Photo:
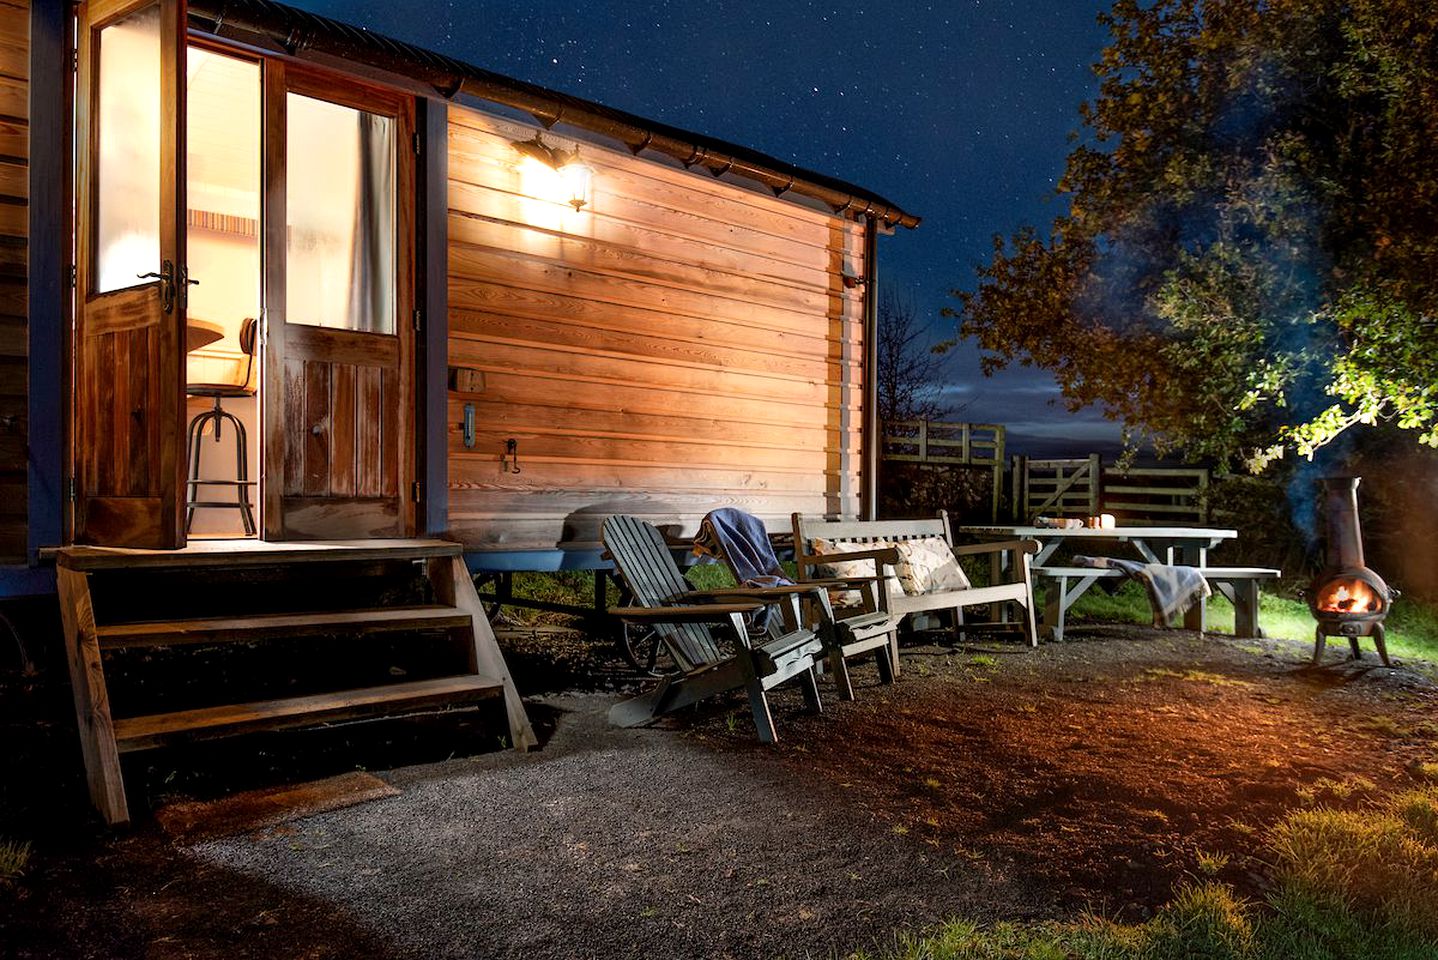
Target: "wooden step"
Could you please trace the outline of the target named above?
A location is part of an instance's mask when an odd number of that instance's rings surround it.
[[[153,621],[97,626],[96,631],[102,649],[247,641],[335,634],[360,635],[427,630],[448,630],[471,626],[470,616],[452,607],[437,605],[427,605],[295,614],[270,614],[254,616],[165,621]]]
[[[199,567],[239,567],[378,560],[409,560],[460,556],[463,550],[462,545],[451,541],[426,539],[376,539],[372,540],[287,542],[236,539],[232,540],[193,540],[179,550],[161,550],[83,546],[61,547],[54,552],[59,566],[84,572],[120,569],[187,569]]]
[[[467,703],[503,695],[503,682],[476,674],[348,690],[339,692],[205,708],[114,720],[114,733],[120,753],[157,747],[168,743],[217,738],[261,731],[316,725],[321,723],[415,712],[451,704]]]

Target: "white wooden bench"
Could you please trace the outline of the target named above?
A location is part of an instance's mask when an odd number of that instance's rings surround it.
[[[1015,540],[955,546],[948,513],[941,510],[936,518],[863,521],[831,521],[793,513],[794,553],[800,582],[823,578],[814,571],[819,565],[848,560],[875,559],[877,553],[886,553],[885,544],[928,537],[942,537],[957,558],[968,556],[991,556],[990,570],[1000,570],[997,556],[1011,555],[1005,579],[998,577],[988,586],[913,596],[888,596],[888,610],[899,619],[910,614],[953,610],[957,625],[962,623],[962,608],[987,605],[996,609],[1012,601],[1024,612],[1020,623],[1031,646],[1038,643],[1030,569],[1032,556],[1040,547],[1034,540]],[[849,547],[844,553],[816,554],[813,550],[813,540],[822,539]]]
[[[1232,603],[1235,610],[1235,636],[1263,637],[1259,622],[1259,588],[1261,581],[1276,579],[1282,574],[1278,569],[1254,567],[1203,567],[1197,568],[1214,590]],[[1044,631],[1058,642],[1063,639],[1066,613],[1073,603],[1099,579],[1125,576],[1121,570],[1109,568],[1034,566],[1031,573],[1048,581],[1044,609]],[[1200,601],[1185,615],[1185,628],[1201,632],[1206,629],[1206,602]]]

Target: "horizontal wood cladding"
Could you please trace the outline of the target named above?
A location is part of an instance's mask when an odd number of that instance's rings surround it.
[[[692,417],[726,421],[759,431],[771,428],[798,431],[820,428],[840,432],[832,412],[818,411],[810,407],[735,396],[702,395],[694,392],[600,380],[591,382],[542,377],[521,370],[486,373],[484,393],[470,395],[492,405],[483,411],[493,417],[496,426],[511,423],[508,411],[502,405],[513,403],[591,411],[607,401],[613,405],[597,412],[613,411],[625,417],[635,414],[661,415],[677,413]]]
[[[665,410],[655,413],[493,400],[469,400],[462,396],[452,396],[449,405],[449,445],[457,456],[462,448],[464,407],[467,403],[474,407],[478,430],[486,429],[484,425],[502,423],[508,437],[517,434],[590,437],[612,437],[659,443],[677,442],[714,447],[764,447],[805,452],[839,448],[839,433],[823,424],[800,426],[740,422],[724,417],[674,415]],[[483,449],[476,441],[475,450]]]
[[[585,160],[604,180],[605,195],[633,199],[682,213],[695,210],[694,216],[737,230],[750,230],[813,245],[813,226],[825,226],[831,218],[827,214],[755,192],[737,189],[728,184],[702,176],[696,176],[661,162],[635,161],[628,153],[585,147]],[[532,138],[537,128],[475,111],[450,112],[450,179],[477,183],[477,171],[489,167],[515,171],[515,159],[505,151],[512,141]]]
[[[30,52],[29,39],[30,3],[26,0],[5,0],[0,6],[0,74],[21,81],[28,81]]]
[[[0,5],[0,487],[4,493],[0,514],[0,564],[25,562],[27,531],[27,442],[28,266],[27,247],[29,204],[29,4],[28,0],[5,0]]]
[[[742,361],[742,351],[735,351],[735,366],[717,367],[641,355],[593,354],[542,343],[517,345],[499,342],[480,343],[466,338],[456,338],[450,349],[450,363],[500,373],[510,370],[524,370],[551,379],[564,379],[575,383],[624,385],[651,382],[656,390],[666,389],[696,396],[695,403],[706,403],[703,398],[724,397],[753,400],[787,408],[797,405],[806,413],[788,412],[785,417],[803,416],[800,422],[820,413],[816,408],[841,404],[841,386],[819,378],[806,378],[746,370],[736,364]]]
[[[746,272],[742,267],[722,268],[708,264],[665,259],[637,249],[603,242],[596,239],[561,235],[548,231],[461,216],[450,216],[449,231],[452,254],[486,257],[493,251],[523,255],[532,260],[555,262],[608,279],[629,281],[631,285],[691,292],[702,297],[720,296],[761,308],[775,308],[815,319],[840,308],[838,301],[855,298],[850,293],[828,292],[816,286],[783,283]]]
[[[592,203],[577,213],[546,192],[542,178],[511,144],[534,137],[534,128],[467,109],[451,108],[449,125],[448,320],[451,377],[447,428],[450,530],[472,546],[535,549],[596,540],[604,516],[626,511],[687,533],[710,508],[739,505],[783,529],[791,511],[852,515],[857,508],[862,386],[862,289],[843,280],[864,275],[862,226],[847,220],[662,163],[581,143],[580,157],[595,170]],[[568,149],[573,143],[545,133],[547,142]]]
[[[588,300],[631,310],[639,309],[694,318],[723,320],[763,331],[785,331],[812,337],[840,337],[845,329],[842,317],[828,322],[810,313],[754,304],[743,300],[716,295],[713,291],[682,289],[591,272],[559,263],[549,263],[497,250],[474,251],[452,241],[449,262],[451,307],[465,307],[496,299],[489,287],[514,288]]]

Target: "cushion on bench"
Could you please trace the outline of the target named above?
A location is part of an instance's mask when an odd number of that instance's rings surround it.
[[[895,568],[899,583],[905,595],[914,596],[967,589],[972,585],[957,562],[952,550],[944,538],[932,536],[900,541],[895,544],[898,554],[898,562]]]
[[[813,577],[820,579],[850,579],[876,576],[875,570],[876,562],[872,559],[840,560],[818,564],[813,567]],[[872,550],[892,547],[896,544],[886,541],[877,541],[860,544],[816,538],[812,540],[813,555],[820,556],[841,554],[863,550]],[[860,590],[830,590],[830,601],[835,607],[851,608],[861,606],[865,600]],[[885,586],[891,598],[906,595],[893,568],[885,564]]]

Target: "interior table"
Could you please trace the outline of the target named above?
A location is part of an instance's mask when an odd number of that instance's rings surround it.
[[[1238,531],[1226,528],[1138,526],[1102,528],[1055,528],[1032,526],[977,525],[958,527],[961,533],[986,539],[1032,539],[1040,542],[1040,550],[1031,560],[1034,576],[1045,576],[1049,561],[1066,542],[1081,546],[1088,553],[1088,544],[1126,543],[1147,563],[1201,567],[1208,566],[1208,551],[1228,540],[1238,539]],[[1061,614],[1102,576],[1097,573],[1078,580],[1071,589],[1067,585],[1067,576],[1047,588],[1052,589],[1056,586],[1063,594],[1058,605],[1046,604],[1046,611],[1056,611],[1057,615],[1045,616],[1044,632],[1061,639]],[[998,578],[1014,560],[1006,553],[993,555],[991,574]],[[1204,621],[1201,604],[1193,621],[1200,624]],[[1002,610],[993,609],[990,616],[996,620],[1003,616]]]
[[[196,318],[187,318],[186,328],[185,349],[187,353],[192,352],[222,339],[224,335],[224,328],[219,324],[214,322]]]

